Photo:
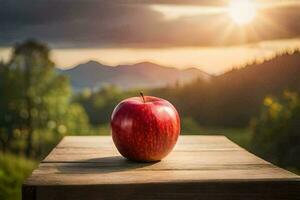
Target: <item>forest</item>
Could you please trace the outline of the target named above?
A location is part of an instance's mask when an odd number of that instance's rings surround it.
[[[299,132],[300,124],[300,54],[299,50],[280,52],[272,58],[261,61],[254,61],[242,66],[233,69],[220,75],[214,76],[209,80],[196,79],[186,84],[176,84],[156,89],[138,88],[124,91],[117,87],[112,85],[93,91],[87,88],[78,93],[73,93],[70,84],[69,78],[56,72],[54,63],[49,56],[51,51],[46,44],[30,40],[15,46],[8,62],[0,62],[0,199],[20,199],[20,187],[23,180],[60,140],[64,135],[105,135],[110,134],[109,126],[110,116],[115,106],[123,99],[134,96],[138,96],[141,90],[146,95],[157,96],[168,100],[178,109],[182,124],[182,134],[218,134],[225,135],[250,151],[275,164],[298,173],[300,172],[300,136]]]

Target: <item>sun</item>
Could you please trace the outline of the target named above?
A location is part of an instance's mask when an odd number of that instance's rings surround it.
[[[256,15],[256,7],[252,0],[232,0],[229,5],[228,10],[228,12],[230,16],[235,23],[239,25],[245,25],[250,23],[251,22],[252,22]]]

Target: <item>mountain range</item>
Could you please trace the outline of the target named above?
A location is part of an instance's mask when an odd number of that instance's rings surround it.
[[[163,66],[149,62],[143,62],[135,64],[129,65],[108,66],[95,61],[91,61],[84,63],[80,64],[72,68],[66,70],[58,69],[56,70],[61,74],[63,74],[69,77],[71,81],[72,87],[74,91],[80,91],[85,88],[89,88],[93,90],[97,90],[101,88],[106,85],[114,85],[124,90],[132,89],[137,88],[154,88],[161,87],[169,85],[173,85],[177,83],[183,84],[191,81],[197,79],[210,80],[211,75],[196,68],[190,68],[181,70],[176,68]]]

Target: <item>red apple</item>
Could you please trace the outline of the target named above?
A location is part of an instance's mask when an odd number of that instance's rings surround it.
[[[125,157],[131,160],[148,162],[153,161],[158,161],[168,155],[175,145],[180,133],[180,121],[178,113],[172,104],[165,100],[160,98],[149,96],[144,96],[141,92],[141,97],[133,97],[124,100],[117,105],[112,114],[111,120],[112,138],[119,152]]]

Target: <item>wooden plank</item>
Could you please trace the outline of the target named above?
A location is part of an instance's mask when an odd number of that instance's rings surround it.
[[[223,169],[221,168],[217,169],[213,167],[205,167],[202,169],[193,170],[189,169],[178,170],[169,169],[171,170],[145,170],[142,168],[136,168],[132,166],[131,168],[118,167],[105,169],[95,166],[88,166],[83,164],[79,165],[69,165],[69,166],[60,164],[54,165],[48,165],[42,164],[39,169],[34,172],[32,176],[25,182],[30,185],[91,185],[95,184],[99,185],[112,184],[119,184],[150,183],[195,182],[209,182],[213,181],[218,182],[227,180],[234,181],[263,180],[288,180],[293,179],[297,180],[297,176],[291,173],[282,170],[276,167],[270,166],[253,167],[238,169]]]
[[[25,199],[114,199],[243,199],[298,199],[300,188],[300,181],[299,176],[275,166],[246,151],[223,136],[181,136],[172,153],[164,161],[153,163],[138,163],[127,160],[120,156],[113,144],[110,136],[82,136],[78,137],[65,137],[42,162],[25,183],[23,189]]]
[[[158,163],[158,165],[174,164],[179,166],[190,165],[215,164],[263,164],[267,162],[254,156],[246,151],[241,150],[239,151],[211,151],[195,152],[175,151],[170,153],[162,162]],[[114,163],[119,163],[124,164],[124,160],[117,151],[104,151],[92,149],[87,150],[75,149],[56,149],[42,162],[89,162]]]
[[[178,199],[191,200],[243,200],[299,200],[299,186],[296,182],[290,181],[279,182],[269,181],[254,182],[248,181],[250,182],[220,182],[200,183],[196,184],[192,183],[150,184],[111,185],[94,185],[56,186],[38,187],[36,194],[37,199],[48,200],[56,200],[60,199],[65,200],[80,200],[84,199],[95,200],[109,200],[107,199],[116,200],[114,199],[123,200],[129,199],[140,200],[152,200],[156,199],[163,200]]]
[[[34,185],[30,185],[24,184],[22,187],[22,199],[26,199],[35,200],[36,198],[36,188],[38,188]]]
[[[94,162],[96,158],[103,157],[115,156],[119,155],[119,154],[114,145],[110,136],[96,137],[98,136],[90,136],[86,137],[82,136],[77,137],[71,136],[63,139],[57,146],[42,162],[80,162],[78,161],[87,162]],[[181,136],[178,142],[173,151],[173,157],[180,156],[177,152],[189,152],[220,151],[224,152],[237,150],[242,151],[243,149],[223,136],[201,136],[201,138],[194,136]],[[194,156],[194,154],[187,153],[183,157],[189,157]],[[223,154],[217,153],[215,155],[221,155]]]
[[[64,138],[63,138],[61,142],[58,144],[56,148],[68,148],[72,147],[79,148],[98,148],[113,147],[113,142],[111,136],[68,136]],[[177,144],[194,144],[201,148],[202,147],[239,147],[239,146],[232,142],[227,138],[223,136],[200,136],[202,137],[196,136],[180,136],[180,137]]]

